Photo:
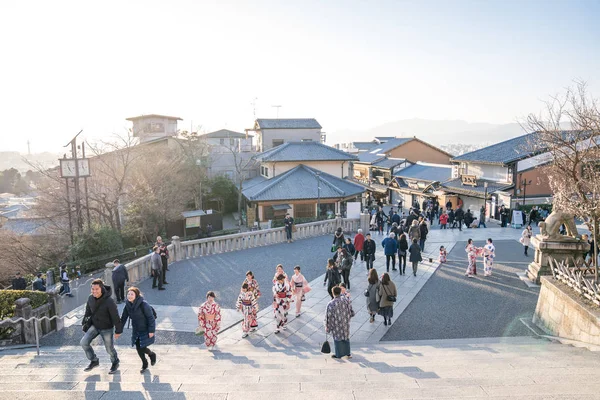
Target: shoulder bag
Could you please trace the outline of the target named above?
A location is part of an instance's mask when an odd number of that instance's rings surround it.
[[[384,285],[382,284],[383,289],[386,294],[387,301],[394,302],[396,302],[397,299],[396,296],[388,294],[386,288],[387,285]]]

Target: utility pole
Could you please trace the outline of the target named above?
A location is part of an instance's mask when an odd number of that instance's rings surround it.
[[[318,195],[317,212],[317,220],[320,220],[320,179],[320,171],[318,171],[316,172],[317,182]]]

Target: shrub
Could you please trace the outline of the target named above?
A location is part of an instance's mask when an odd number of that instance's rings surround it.
[[[123,250],[123,247],[121,235],[118,231],[107,227],[99,227],[88,231],[78,236],[70,249],[70,258],[74,260],[84,260],[93,258],[98,256],[117,253]]]
[[[31,305],[33,309],[37,308],[47,303],[48,303],[49,295],[45,292],[22,290],[2,290],[0,293],[0,320],[13,317],[15,312],[15,301],[21,298],[29,298],[31,301]]]

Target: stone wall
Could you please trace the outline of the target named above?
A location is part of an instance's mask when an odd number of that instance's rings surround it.
[[[600,309],[580,296],[570,287],[549,277],[541,277],[541,289],[533,320],[535,324],[551,335],[583,342],[600,345]]]

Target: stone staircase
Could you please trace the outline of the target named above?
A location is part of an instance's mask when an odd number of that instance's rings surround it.
[[[101,345],[96,349],[101,365],[90,373],[82,372],[88,362],[79,347],[43,348],[39,357],[34,349],[13,349],[0,351],[0,399],[42,399],[47,395],[55,399],[207,399],[215,400],[256,399],[312,399],[354,400],[447,398],[454,399],[600,399],[600,384],[598,380],[600,361],[598,353],[542,339],[527,337],[516,337],[356,344],[353,348],[353,358],[349,360],[335,360],[306,345],[286,346],[240,344],[219,346],[212,354],[200,346],[169,345],[153,346],[159,358],[157,364],[144,374],[139,373],[141,363],[134,349],[126,346],[117,346],[121,363],[119,374],[108,375],[109,360]]]

